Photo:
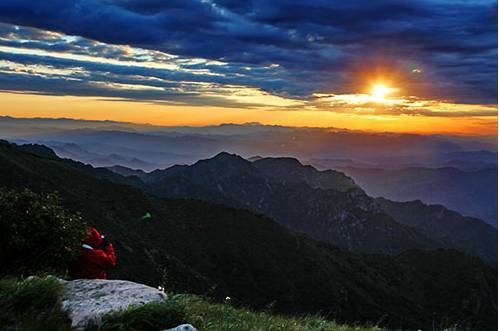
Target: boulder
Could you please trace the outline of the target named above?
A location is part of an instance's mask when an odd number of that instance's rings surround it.
[[[174,328],[163,330],[164,331],[197,331],[197,329],[190,324],[183,324]]]
[[[65,282],[66,292],[63,298],[62,305],[63,309],[67,311],[72,321],[72,328],[81,329],[90,324],[95,324],[100,325],[103,316],[108,313],[126,309],[131,306],[139,306],[147,303],[159,301],[166,299],[166,294],[158,289],[129,281],[117,280],[84,279]]]

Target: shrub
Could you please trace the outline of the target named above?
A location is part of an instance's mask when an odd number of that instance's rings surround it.
[[[68,262],[78,254],[80,245],[85,232],[85,225],[81,217],[77,214],[73,214],[65,210],[62,206],[58,194],[54,193],[42,195],[29,190],[17,191],[0,189],[0,274],[10,274],[37,273],[45,271],[63,271]]]

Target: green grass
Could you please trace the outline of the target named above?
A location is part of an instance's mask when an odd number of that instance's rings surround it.
[[[176,326],[183,323],[189,323],[195,326],[199,331],[227,331],[231,330],[244,331],[325,331],[379,331],[383,329],[375,327],[350,326],[340,325],[317,316],[292,317],[277,315],[266,312],[258,312],[246,309],[236,308],[227,303],[223,304],[215,303],[203,298],[192,295],[170,295],[168,299],[161,303],[153,303],[106,316],[99,331],[120,331],[124,330],[143,331],[153,331]],[[86,331],[98,330],[95,328],[90,328]]]
[[[259,312],[241,308],[236,308],[227,303],[214,303],[206,299],[192,295],[170,295],[168,299],[160,303],[152,303],[110,314],[104,317],[101,327],[89,326],[86,331],[156,331],[186,323],[192,324],[200,331],[226,331],[230,330],[245,331],[255,331],[259,330],[276,331],[381,331],[379,327],[348,326],[340,325],[317,316],[292,317],[278,315],[267,312]],[[70,321],[66,313],[61,310],[60,298],[64,290],[63,286],[55,277],[30,277],[22,280],[12,279],[0,279],[0,330],[71,331]]]
[[[259,330],[272,331],[276,331],[280,330],[285,331],[379,331],[383,329],[376,327],[354,326],[339,325],[334,322],[328,321],[318,316],[293,317],[277,315],[266,312],[258,312],[247,309],[235,308],[229,304],[222,304],[214,303],[196,296],[188,295],[177,295],[170,299],[178,302],[184,306],[188,323],[192,324],[201,331],[226,331],[230,330],[247,331],[255,331]]]
[[[60,309],[60,297],[64,289],[61,283],[54,277],[30,277],[23,280],[9,279],[0,279],[0,330],[26,330],[49,331],[67,331],[71,330],[69,317]]]
[[[100,328],[90,327],[85,331],[92,331],[96,330],[101,331],[156,331],[175,327],[184,323],[186,319],[184,307],[173,300],[169,300],[159,303],[151,303],[135,308],[130,308],[124,311],[113,313],[108,315],[103,318],[103,322]]]

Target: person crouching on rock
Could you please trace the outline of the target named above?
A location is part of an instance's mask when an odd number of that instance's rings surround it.
[[[87,237],[83,242],[80,252],[80,256],[73,262],[69,265],[69,276],[73,279],[107,279],[107,270],[116,266],[117,261],[115,253],[112,245],[106,237],[101,235],[96,228],[91,227],[87,231]]]

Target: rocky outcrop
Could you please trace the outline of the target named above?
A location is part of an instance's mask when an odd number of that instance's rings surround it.
[[[122,280],[81,279],[65,282],[66,292],[62,302],[63,309],[67,311],[72,321],[72,327],[81,329],[90,324],[95,324],[100,325],[103,316],[108,313],[126,309],[131,306],[139,306],[147,303],[161,301],[166,299],[166,294],[159,290],[145,285]]]

